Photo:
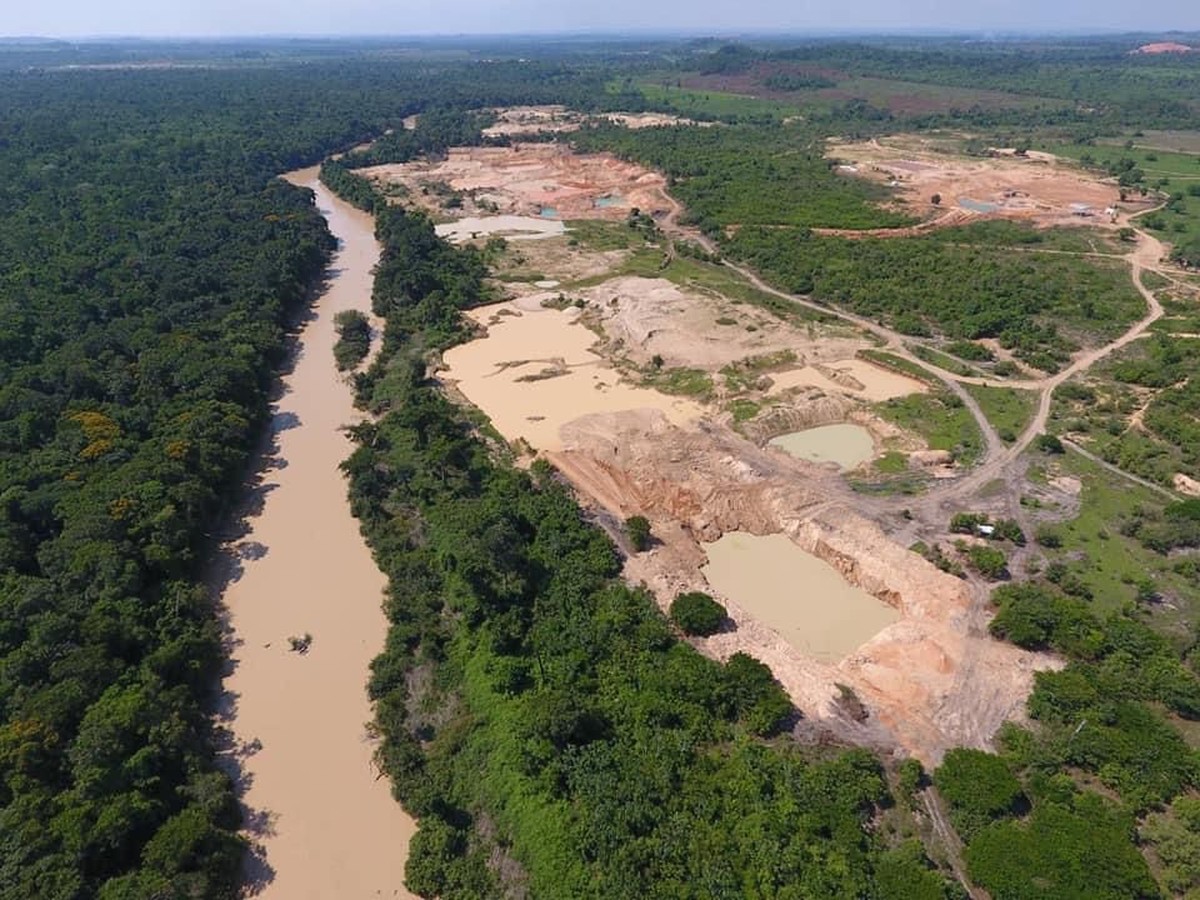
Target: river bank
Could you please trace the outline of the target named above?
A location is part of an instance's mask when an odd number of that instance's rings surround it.
[[[411,897],[402,885],[408,841],[416,826],[393,798],[373,762],[375,743],[367,727],[373,716],[366,692],[370,661],[382,649],[388,625],[380,604],[386,580],[375,564],[350,511],[339,465],[352,449],[341,428],[356,418],[350,385],[335,369],[332,349],[336,339],[333,317],[347,308],[369,312],[373,268],[379,256],[371,217],[342,202],[320,185],[314,168],[286,174],[289,183],[314,189],[318,206],[341,245],[330,266],[328,284],[311,308],[297,339],[293,369],[284,375],[272,413],[272,444],[253,477],[238,538],[223,547],[230,562],[222,597],[230,642],[230,671],[224,680],[223,717],[233,739],[226,758],[238,777],[248,836],[255,846],[247,872],[247,893],[267,898]],[[312,639],[304,653],[292,648],[290,637]]]

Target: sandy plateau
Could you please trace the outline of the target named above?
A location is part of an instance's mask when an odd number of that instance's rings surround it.
[[[438,375],[452,392],[478,406],[526,459],[539,452],[556,466],[620,544],[622,518],[638,513],[651,519],[657,544],[626,561],[627,578],[650,585],[665,608],[680,590],[707,590],[725,602],[735,627],[696,644],[720,660],[742,650],[766,662],[805,715],[800,730],[935,760],[952,745],[986,746],[1005,719],[1021,716],[1035,670],[1048,660],[989,639],[972,607],[974,589],[891,540],[863,511],[875,507],[852,489],[833,463],[812,463],[766,445],[774,437],[826,425],[860,426],[833,430],[858,440],[869,433],[873,457],[885,448],[910,453],[910,465],[922,465],[924,443],[879,419],[870,404],[925,389],[922,383],[875,366],[859,354],[878,344],[851,324],[779,319],[740,289],[736,298],[720,292],[728,271],[673,263],[668,240],[621,226],[632,205],[649,211],[666,234],[696,239],[677,225],[678,204],[665,194],[662,176],[603,155],[576,156],[563,144],[453,150],[443,162],[381,167],[368,173],[384,184],[402,185],[409,199],[446,217],[485,217],[485,212],[567,219],[566,234],[509,245],[494,262],[510,300],[471,312],[480,329],[477,338],[446,353]],[[818,564],[833,581],[824,585],[800,574],[811,589],[802,596],[774,596],[753,574]],[[735,533],[770,538],[761,563],[742,553],[709,559],[704,546]],[[461,204],[441,208],[446,188],[460,193]],[[597,219],[611,224],[582,227],[575,219]]]
[[[1033,150],[1020,157],[1012,150],[998,150],[988,159],[941,152],[933,141],[903,136],[858,143],[830,144],[829,155],[843,161],[841,172],[848,177],[861,177],[896,186],[902,208],[929,221],[915,229],[888,229],[854,233],[859,237],[870,234],[905,233],[930,227],[957,225],[979,218],[999,218],[1030,221],[1039,226],[1108,224],[1111,218],[1104,211],[1119,205],[1123,212],[1147,208],[1148,203],[1121,202],[1117,186],[1086,175],[1078,167]],[[940,195],[941,203],[935,207],[930,201],[934,195]]]
[[[460,217],[500,214],[567,219],[583,218],[623,220],[634,207],[646,212],[665,208],[664,176],[606,154],[577,155],[558,143],[536,143],[497,147],[454,148],[440,161],[382,165],[361,170],[363,175],[383,185],[399,186],[405,199],[444,217]],[[446,206],[447,190],[456,193],[461,206]]]
[[[379,255],[370,219],[332,196],[317,183],[315,169],[288,175],[292,183],[311,187],[341,246],[332,264],[330,281],[299,335],[294,368],[285,378],[273,411],[273,441],[251,489],[241,534],[224,547],[230,563],[221,599],[227,613],[232,667],[224,682],[224,714],[234,743],[225,760],[236,773],[253,852],[247,879],[249,894],[285,900],[411,896],[402,888],[407,845],[414,828],[373,765],[374,742],[366,729],[372,715],[366,691],[370,660],[382,649],[388,624],[380,606],[385,583],[353,519],[338,466],[352,448],[340,428],[355,417],[349,384],[335,371],[333,316],[343,309],[369,310],[372,268]],[[311,635],[311,647],[302,654],[289,648],[289,637]]]
[[[561,105],[542,105],[513,107],[495,110],[496,121],[482,131],[485,136],[493,137],[552,132],[559,133],[577,131],[584,123],[607,120],[632,129],[690,124],[712,125],[661,113],[612,113],[593,116],[573,111]]]

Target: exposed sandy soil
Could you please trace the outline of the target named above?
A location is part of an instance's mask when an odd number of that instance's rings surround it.
[[[517,135],[544,132],[565,132],[577,130],[587,118],[585,114],[570,110],[560,105],[543,105],[539,106],[522,106],[499,109],[495,110],[496,120],[493,124],[482,131],[485,136]]]
[[[785,390],[796,387],[809,386],[839,391],[873,402],[879,402],[914,393],[925,393],[929,387],[924,383],[878,366],[861,359],[839,359],[828,365],[811,365],[770,374],[774,390]]]
[[[580,311],[574,308],[559,310],[541,307],[541,300],[555,296],[551,292],[472,310],[469,317],[487,329],[486,337],[455,347],[445,353],[443,378],[488,414],[496,428],[509,440],[526,439],[535,449],[552,450],[561,447],[560,427],[585,412],[617,411],[647,408],[660,411],[672,421],[684,422],[702,415],[702,408],[690,400],[668,397],[654,390],[629,384],[592,348],[598,341],[595,334],[579,322]]]
[[[546,275],[561,283],[589,280],[617,270],[632,255],[630,250],[616,250],[598,251],[579,245],[572,246],[572,236],[569,231],[564,236],[524,244],[517,248],[512,248],[493,263],[493,271],[505,277],[505,290],[514,295],[538,291],[535,282],[508,280],[533,273]]]
[[[470,217],[439,224],[435,228],[437,234],[455,243],[461,243],[492,235],[500,235],[509,240],[540,240],[562,236],[565,232],[563,221],[541,217],[502,215],[480,217]]]
[[[462,217],[494,213],[537,216],[548,210],[551,218],[587,218],[617,221],[625,219],[634,206],[647,213],[668,207],[664,192],[665,177],[635,164],[624,162],[609,154],[573,154],[569,147],[553,143],[452,149],[444,160],[377,166],[361,170],[361,174],[381,184],[400,184],[408,189],[408,199],[443,216]],[[439,182],[464,195],[460,209],[447,209],[437,191],[424,189]]]
[[[975,630],[970,615],[970,588],[892,541],[856,511],[857,497],[825,470],[777,452],[766,451],[716,425],[680,428],[649,412],[584,416],[562,428],[564,449],[549,457],[584,495],[616,518],[641,513],[652,519],[660,545],[627,561],[627,577],[653,587],[664,608],[680,590],[712,590],[698,569],[705,559],[700,544],[735,530],[761,535],[782,533],[841,572],[848,582],[900,610],[900,619],[834,665],[805,654],[726,595],[721,595],[737,628],[697,643],[719,659],[743,650],[766,662],[808,718],[848,740],[883,748],[900,747],[930,763],[954,745],[985,746],[1004,719],[1021,716],[1035,669],[1052,665],[1050,660],[992,640]],[[865,722],[852,721],[838,702],[838,682],[852,687],[871,713]]]
[[[1078,169],[1047,154],[1031,152],[1025,158],[999,151],[996,157],[983,159],[936,152],[931,141],[906,135],[867,142],[829,144],[829,156],[847,161],[840,171],[849,177],[860,177],[895,185],[902,205],[911,213],[937,221],[938,225],[957,225],[974,219],[995,218],[1027,220],[1041,226],[1077,224],[1097,225],[1110,223],[1105,209],[1116,206],[1129,210],[1138,206],[1120,203],[1117,186],[1090,177]],[[1088,206],[1088,215],[1076,215],[1073,204]],[[942,196],[940,207],[931,204],[934,194]]]
[[[482,131],[485,136],[509,136],[545,132],[563,133],[577,130],[586,122],[608,120],[632,129],[687,124],[709,125],[713,123],[696,123],[691,120],[663,113],[625,113],[617,112],[594,116],[570,110],[560,105],[542,105],[512,107],[495,110],[496,122]]]
[[[750,306],[682,287],[667,279],[628,276],[610,279],[594,287],[568,293],[587,299],[590,311],[612,343],[610,350],[640,365],[648,365],[655,355],[662,357],[664,367],[692,367],[715,371],[738,360],[791,350],[799,362],[830,362],[854,357],[857,351],[871,345],[865,338],[852,336],[846,329],[815,326],[810,330],[797,327]]]
[[[1153,54],[1188,53],[1193,52],[1194,48],[1177,42],[1157,42],[1143,45],[1131,52],[1137,54]]]
[[[375,744],[366,727],[373,716],[365,690],[370,660],[382,649],[388,624],[380,606],[385,579],[376,566],[352,516],[338,466],[352,448],[339,428],[355,417],[348,383],[335,371],[333,315],[344,309],[370,310],[371,270],[378,258],[371,219],[334,198],[317,184],[315,168],[288,175],[291,182],[312,187],[342,247],[330,268],[335,274],[299,336],[295,367],[285,378],[273,411],[273,442],[253,483],[240,533],[224,547],[229,563],[221,596],[229,629],[231,669],[223,684],[223,714],[234,744],[224,759],[237,776],[250,839],[256,846],[246,878],[249,893],[282,900],[412,896],[403,889],[404,864],[414,824],[390,795],[388,780],[380,778],[373,762]],[[311,648],[303,654],[289,650],[289,636],[312,635]]]

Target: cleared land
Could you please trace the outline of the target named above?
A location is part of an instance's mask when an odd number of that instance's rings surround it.
[[[456,148],[440,161],[378,166],[362,170],[361,174],[391,188],[390,192],[443,217],[455,217],[503,214],[564,219],[592,218],[611,221],[624,219],[633,207],[645,212],[667,209],[663,193],[665,180],[662,176],[607,154],[574,155],[566,146],[552,142],[501,147]]]
[[[1006,219],[1032,222],[1037,226],[1092,225],[1110,222],[1109,208],[1133,210],[1146,208],[1149,204],[1121,203],[1119,189],[1047,154],[1034,152],[1019,157],[1014,151],[996,151],[996,156],[981,158],[945,153],[937,141],[909,136],[899,136],[863,142],[831,144],[829,155],[844,162],[839,171],[848,176],[867,178],[894,186],[906,209],[929,220],[910,232],[933,226],[960,225],[976,219]]]
[[[533,204],[574,202],[565,235],[491,250],[495,269],[516,300],[474,312],[482,337],[447,353],[442,379],[483,410],[520,452],[541,451],[559,468],[606,523],[639,513],[652,520],[658,549],[628,558],[627,576],[651,585],[664,606],[682,589],[714,590],[702,575],[703,543],[734,531],[787,536],[797,547],[834,567],[845,581],[895,611],[895,621],[850,652],[824,662],[804,652],[725,595],[735,629],[701,641],[703,649],[720,659],[742,650],[766,661],[809,719],[806,725],[867,746],[901,747],[931,761],[955,744],[983,745],[1006,718],[1019,716],[1035,670],[1050,663],[1039,656],[994,641],[971,628],[972,588],[889,539],[861,510],[861,499],[832,465],[810,463],[764,445],[775,436],[839,422],[868,428],[876,444],[922,473],[931,464],[954,470],[948,454],[931,453],[921,436],[878,417],[871,403],[928,389],[920,380],[878,366],[860,355],[879,344],[856,323],[826,322],[730,269],[674,255],[673,238],[701,239],[674,224],[679,209],[655,173],[601,156],[577,156],[562,146],[538,145],[515,150],[455,150],[445,163],[382,167],[371,174],[382,181],[416,187],[422,178],[443,177],[457,190],[486,190],[502,209],[528,212]],[[606,192],[627,196],[644,189],[647,209],[663,209],[654,225],[625,221],[629,211],[593,203]],[[852,689],[869,711],[868,719],[846,713],[842,684]],[[442,214],[477,214],[467,203]]]

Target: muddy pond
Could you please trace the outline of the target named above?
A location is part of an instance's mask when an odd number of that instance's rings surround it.
[[[703,545],[709,562],[701,569],[713,590],[726,597],[773,630],[800,652],[825,663],[836,663],[901,616],[897,610],[845,581],[833,567],[812,555],[781,534],[757,536],[742,532],[729,532],[715,542]]]
[[[843,471],[855,468],[870,459],[874,452],[874,442],[869,432],[860,425],[840,423],[806,429],[777,436],[769,441],[769,445],[779,448],[800,459],[817,463],[834,462]]]
[[[445,352],[445,379],[455,383],[460,393],[486,413],[495,427],[508,439],[524,438],[538,450],[555,450],[561,447],[559,431],[561,426],[586,414],[655,408],[677,425],[703,415],[703,409],[690,399],[666,396],[651,388],[627,383],[592,348],[598,337],[580,322],[578,309],[559,310],[541,307],[539,295],[471,310],[467,316],[486,328],[486,335]]]

